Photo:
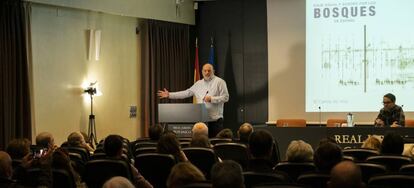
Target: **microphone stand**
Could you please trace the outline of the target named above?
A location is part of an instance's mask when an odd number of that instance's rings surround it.
[[[322,126],[321,121],[321,106],[318,107],[319,111],[319,126],[321,127]]]

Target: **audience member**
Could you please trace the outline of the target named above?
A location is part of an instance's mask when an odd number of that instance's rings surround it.
[[[70,174],[75,181],[77,187],[80,187],[85,186],[81,184],[81,178],[77,172],[76,172],[72,166],[71,161],[69,157],[69,155],[66,150],[62,149],[63,148],[59,148],[55,150],[52,155],[52,163],[51,165],[53,169],[59,169],[64,170]]]
[[[110,135],[105,138],[104,145],[104,149],[107,156],[112,158],[119,159],[123,159],[122,155],[123,153],[122,148],[123,150],[123,141],[121,136],[117,135]],[[136,187],[139,187],[152,188],[152,185],[146,180],[145,179],[133,165],[130,165],[133,176],[133,181],[132,181]]]
[[[229,139],[233,139],[233,133],[231,129],[227,128],[223,129],[215,136],[218,138]]]
[[[360,168],[352,162],[350,161],[343,161],[334,166],[334,167],[331,171],[330,176],[331,174],[331,180],[327,182],[328,188],[361,188],[365,187],[365,185],[362,181],[362,177]]]
[[[381,141],[375,136],[369,136],[363,143],[361,147],[361,148],[375,150],[379,152],[380,152],[381,146]]]
[[[10,156],[4,151],[0,151],[0,187],[33,187],[31,186],[40,187],[50,187],[52,179],[51,180],[50,165],[43,163],[48,161],[42,159],[49,156],[43,156],[39,159],[33,159],[31,155],[29,154],[23,157],[21,164],[17,170],[21,172],[18,174],[23,176],[17,178],[17,182],[11,179],[14,173],[12,166],[12,160]],[[33,167],[37,168],[41,170],[36,177],[29,177],[27,173],[27,169]],[[28,179],[34,180],[35,181],[28,184]]]
[[[212,188],[243,188],[245,187],[244,182],[244,180],[241,166],[237,163],[233,161],[229,160],[226,160],[222,162],[218,162],[214,164],[211,170],[211,174]]]
[[[183,162],[188,161],[188,160],[184,153],[181,149],[180,144],[174,132],[167,132],[163,134],[159,140],[157,145],[157,149],[158,153],[165,154],[170,154],[174,156],[176,161],[179,162]]]
[[[47,132],[40,132],[36,137],[36,145],[40,147],[47,148],[50,150],[52,150],[56,148],[53,135],[51,133]]]
[[[114,176],[116,177],[113,177],[104,183],[104,184],[102,188],[135,188],[135,187],[127,178],[119,176]]]
[[[251,156],[251,158],[247,166],[247,171],[251,171],[265,173],[272,173],[274,165],[271,160],[271,157],[273,149],[273,145],[274,141],[272,136],[270,132],[266,130],[258,130],[252,133],[251,134],[249,140],[249,149]]]
[[[85,149],[90,152],[92,152],[95,150],[87,144],[85,140],[83,134],[82,136],[81,132],[73,132],[68,136],[67,141],[67,145],[71,147],[80,147]]]
[[[195,166],[189,162],[181,162],[177,164],[171,169],[171,171],[167,180],[167,187],[170,188],[179,188],[189,184],[199,182],[207,180],[206,179],[201,171]]]
[[[404,148],[404,141],[402,137],[401,136],[394,133],[389,133],[385,135],[381,145],[381,154],[390,155],[402,155]]]
[[[208,137],[208,128],[206,124],[202,122],[197,122],[199,123],[195,123],[192,129],[192,135],[193,137],[198,134],[204,135]]]
[[[204,135],[198,134],[196,136],[195,134],[191,140],[190,145],[190,147],[199,147],[208,148],[212,148],[211,144],[208,137]]]
[[[163,128],[159,125],[153,125],[155,126],[150,126],[148,131],[149,135],[150,141],[157,142],[158,142],[158,141],[161,136],[163,132]]]
[[[238,131],[237,132],[239,138],[239,142],[242,143],[246,145],[248,144],[248,140],[250,135],[253,131],[253,126],[249,123],[245,123],[240,126]]]
[[[6,151],[10,156],[13,160],[20,160],[30,152],[30,149],[31,141],[25,138],[22,138],[18,139],[14,139],[10,141],[6,149]]]
[[[0,151],[0,187],[11,187],[16,184],[16,183],[11,179],[13,174],[12,161],[11,157],[5,152],[4,151]]]
[[[302,140],[294,140],[292,141],[291,141],[287,149],[286,154],[286,160],[290,162],[312,162],[313,160],[313,153],[314,153],[311,145],[307,143]]]
[[[318,147],[314,153],[314,163],[318,170],[322,173],[329,173],[333,167],[337,164],[342,161],[343,157],[343,154],[341,148],[336,144],[329,141],[327,142],[322,142],[322,144],[318,146]]]

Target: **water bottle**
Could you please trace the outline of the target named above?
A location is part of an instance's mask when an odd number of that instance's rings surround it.
[[[354,122],[354,118],[352,113],[348,113],[347,116],[347,126],[349,127],[353,127],[354,123],[353,120]]]

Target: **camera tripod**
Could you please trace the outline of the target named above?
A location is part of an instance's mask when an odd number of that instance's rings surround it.
[[[97,141],[96,128],[95,119],[95,115],[93,113],[93,95],[90,94],[91,104],[91,112],[89,116],[89,120],[88,135],[88,140],[92,147],[96,146],[98,144]]]

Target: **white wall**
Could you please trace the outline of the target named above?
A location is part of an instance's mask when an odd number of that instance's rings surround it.
[[[44,131],[49,131],[54,135],[57,144],[61,144],[70,132],[79,130],[87,132],[88,118],[90,105],[89,100],[83,98],[81,84],[86,81],[93,81],[97,80],[103,95],[95,98],[94,103],[94,112],[96,116],[96,125],[98,140],[109,134],[119,134],[130,139],[135,139],[141,134],[140,115],[140,66],[140,53],[139,36],[135,34],[135,29],[138,24],[137,18],[113,15],[77,9],[63,8],[38,4],[33,4],[31,18],[31,28],[33,63],[32,81],[33,85],[34,134]],[[101,55],[99,61],[87,60],[88,40],[87,29],[101,29]],[[137,119],[129,119],[129,105],[138,105]]]
[[[195,25],[195,20],[193,4],[193,0],[183,0],[179,1],[179,4],[176,4],[176,0],[26,0],[26,1],[63,7],[67,7],[86,10],[90,10],[109,14],[133,17],[152,19],[173,22],[189,24]]]
[[[269,79],[269,121],[275,121],[280,118],[304,118],[312,122],[319,122],[319,113],[305,113],[305,106],[305,44],[306,27],[305,18],[305,0],[267,0],[268,36],[268,57]],[[360,122],[373,122],[379,112],[370,112],[372,113],[355,113],[355,121]],[[322,121],[331,118],[346,118],[346,112],[342,113],[322,113]],[[413,113],[406,113],[406,119],[414,116]],[[378,100],[379,107],[378,111],[381,107],[380,103],[382,98],[372,100]]]

